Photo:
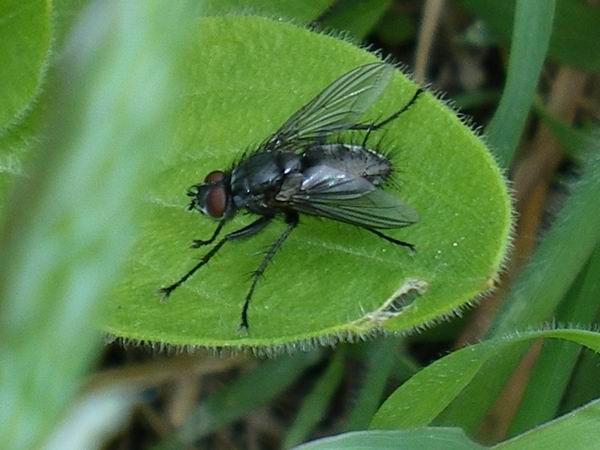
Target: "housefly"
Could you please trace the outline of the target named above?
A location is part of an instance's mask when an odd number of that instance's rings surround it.
[[[408,103],[392,115],[378,122],[366,123],[358,122],[366,109],[374,103],[387,86],[395,69],[387,63],[380,62],[363,65],[345,73],[289,118],[280,128],[253,151],[245,154],[229,170],[213,170],[202,181],[188,189],[187,195],[192,198],[188,209],[198,211],[216,220],[218,224],[212,236],[206,240],[193,240],[192,247],[197,248],[211,244],[216,241],[225,223],[241,209],[258,216],[251,224],[225,235],[186,273],[174,283],[159,290],[166,298],[213,257],[226,242],[249,237],[261,231],[276,217],[283,217],[286,227],[267,251],[252,277],[242,309],[240,329],[245,332],[248,328],[248,308],[260,278],[271,260],[297,225],[301,214],[307,214],[358,226],[394,244],[413,250],[413,245],[386,235],[379,230],[407,227],[417,221],[417,212],[381,188],[393,171],[389,158],[367,146],[369,133],[379,130],[409,109],[423,91],[419,87]],[[365,132],[362,145],[332,142],[331,138],[342,132]]]

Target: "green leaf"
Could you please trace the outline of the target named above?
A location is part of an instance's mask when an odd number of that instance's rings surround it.
[[[0,56],[1,60],[0,69],[0,135],[6,132],[5,128],[18,122],[25,114],[40,91],[48,62],[52,39],[51,17],[52,13],[52,2],[45,0],[4,0],[0,5]]]
[[[578,449],[587,449],[596,448],[600,437],[600,427],[598,427],[598,415],[600,411],[600,400],[597,400],[571,413],[521,435],[492,447],[484,447],[468,439],[462,430],[455,428],[447,428],[433,427],[391,431],[376,430],[347,433],[321,439],[297,447],[293,450],[403,450],[474,450],[487,448],[497,450],[535,450],[539,449],[550,450],[561,450],[565,448]]]
[[[597,7],[581,0],[557,0],[555,18],[548,56],[556,62],[594,71],[600,71],[600,12]],[[468,12],[484,20],[491,30],[505,42],[511,42],[512,24],[514,14],[515,0],[487,0],[483,2],[479,0],[458,0],[459,4]],[[527,3],[547,3],[531,1]]]
[[[65,39],[70,31],[79,14],[83,11],[89,0],[52,0],[54,12],[53,22],[54,26],[54,37],[56,41],[54,45],[55,49],[59,54],[62,49]]]
[[[581,406],[592,400],[600,397],[600,385],[597,381],[600,377],[600,372],[599,355],[589,351],[583,353],[577,364],[575,373],[570,382],[568,391],[560,406],[560,412],[564,413]]]
[[[346,354],[343,348],[336,351],[331,360],[326,370],[318,379],[308,395],[306,396],[298,413],[288,431],[283,444],[283,448],[289,448],[302,442],[309,436],[317,424],[325,417],[332,397],[339,385],[344,373]]]
[[[600,353],[600,333],[573,329],[563,329],[561,330],[531,331],[508,337],[489,340],[454,352],[436,361],[418,373],[396,390],[384,403],[378,411],[370,425],[372,429],[414,428],[428,425],[461,393],[487,362],[496,358],[520,344],[541,338],[554,338],[567,340],[587,347]]]
[[[566,342],[546,341],[531,373],[518,410],[512,421],[509,434],[511,436],[527,430],[554,417],[558,409],[570,379],[580,351],[574,344]],[[556,319],[558,323],[574,323],[583,326],[590,326],[593,318],[597,315],[600,307],[600,246],[595,250],[583,271],[582,270],[557,310]],[[560,360],[560,364],[555,363]]]
[[[600,243],[600,202],[597,201],[600,190],[600,154],[594,159],[590,159],[583,175],[557,217],[550,230],[546,232],[532,258],[520,275],[505,301],[489,332],[493,336],[499,336],[529,326],[536,326],[549,319],[595,249]]]
[[[555,5],[555,0],[536,1],[524,0],[518,0],[516,4],[515,19],[508,70],[505,88],[497,110],[488,126],[486,131],[490,147],[495,151],[503,167],[508,167],[511,162],[524,126],[537,86],[539,77],[546,55],[551,34]]]
[[[462,430],[450,428],[423,428],[412,430],[388,431],[371,431],[351,432],[321,439],[297,447],[293,450],[476,450],[485,448],[468,439]]]
[[[398,338],[387,338],[372,342],[369,342],[363,352],[364,367],[364,377],[360,389],[356,394],[352,409],[343,427],[344,431],[352,431],[366,429],[376,411],[380,405],[383,394],[389,377],[391,373],[400,360],[401,356]],[[405,373],[399,373],[400,377]]]
[[[583,450],[597,448],[600,441],[600,428],[598,424],[598,418],[600,414],[600,400],[595,400],[587,405],[544,425],[502,443],[491,448],[502,450],[535,450],[539,449],[550,450],[562,450],[566,448],[577,450]]]
[[[178,128],[170,146],[163,151],[161,173],[149,181],[141,197],[150,218],[134,249],[128,269],[107,301],[107,316],[100,324],[105,331],[120,337],[173,344],[239,348],[247,345],[273,351],[293,343],[297,348],[372,333],[382,325],[388,331],[402,331],[450,313],[491,287],[503,260],[512,221],[508,193],[499,170],[483,143],[448,107],[427,93],[407,112],[387,128],[381,149],[394,149],[399,190],[389,190],[419,212],[420,223],[406,229],[390,231],[390,235],[417,245],[415,256],[364,231],[345,224],[305,216],[261,279],[249,310],[250,334],[242,337],[237,333],[241,309],[249,284],[248,274],[258,266],[262,252],[281,232],[284,225],[275,222],[254,238],[227,244],[215,258],[162,304],[155,291],[181,277],[206,250],[189,250],[190,240],[208,237],[217,225],[206,217],[187,210],[186,188],[201,181],[210,170],[229,168],[245,149],[254,148],[275,131],[289,116],[339,76],[357,66],[377,60],[375,56],[344,41],[262,17],[239,17],[202,18],[186,61],[186,101],[177,118]],[[405,105],[418,87],[397,71],[387,91],[365,116],[365,121],[388,115]],[[396,312],[397,297],[404,292],[419,297]],[[240,213],[224,230],[235,230],[253,219]],[[378,148],[376,132],[369,144]]]
[[[49,99],[49,94],[53,89],[48,86],[48,90],[42,93],[24,119],[17,124],[9,128],[0,138],[0,222],[5,219],[4,209],[9,195],[17,180],[24,180],[26,175],[27,158],[34,148],[39,148],[41,142],[45,142],[47,138]],[[52,80],[48,80],[48,84],[52,84]]]
[[[513,285],[491,327],[489,333],[489,337],[497,337],[512,333],[516,330],[541,326],[552,318],[558,305],[565,295],[600,241],[600,204],[597,200],[600,189],[600,158],[589,162],[584,174],[552,225],[545,235],[529,262]],[[512,349],[502,358],[496,358],[474,381],[444,413],[442,423],[471,430],[476,428],[504,385],[511,372],[527,348],[528,344]]]

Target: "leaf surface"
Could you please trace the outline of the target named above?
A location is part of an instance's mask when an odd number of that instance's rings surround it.
[[[197,38],[190,47],[184,70],[184,105],[176,118],[177,130],[161,159],[161,169],[141,194],[149,217],[130,258],[130,265],[107,302],[107,313],[100,326],[111,334],[129,339],[184,345],[237,348],[247,346],[273,350],[285,346],[324,343],[370,333],[383,326],[388,332],[405,330],[451,312],[491,287],[503,260],[511,224],[510,200],[500,171],[482,142],[446,105],[429,94],[422,95],[412,107],[382,133],[373,133],[368,144],[377,150],[392,151],[398,188],[387,189],[417,211],[421,221],[410,227],[389,232],[393,237],[416,244],[416,256],[369,233],[346,224],[306,217],[277,254],[259,284],[249,310],[250,334],[242,337],[237,331],[242,304],[249,285],[249,273],[256,269],[264,251],[285,227],[278,221],[253,238],[226,244],[218,255],[162,304],[156,294],[158,288],[172,283],[196,263],[206,250],[188,248],[192,239],[207,239],[217,225],[208,218],[187,210],[186,188],[201,181],[210,170],[229,168],[244,150],[254,148],[332,81],[353,68],[377,60],[375,56],[344,41],[262,17],[207,17],[199,20]],[[398,71],[379,101],[365,114],[365,121],[384,117],[401,108],[413,95],[418,86]],[[240,213],[224,230],[231,231],[251,222],[254,218]],[[411,293],[414,300],[397,310],[396,296],[401,293]],[[415,300],[417,286],[422,293]]]

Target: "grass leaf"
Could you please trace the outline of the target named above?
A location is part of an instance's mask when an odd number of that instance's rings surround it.
[[[515,435],[525,431],[553,418],[556,414],[570,379],[579,354],[579,348],[573,344],[564,342],[546,341],[531,373],[517,412],[511,424],[509,435]],[[586,266],[579,275],[557,310],[556,322],[566,324],[577,324],[581,326],[590,326],[593,318],[600,311],[600,245],[592,255]],[[556,365],[557,360],[562,363]]]
[[[312,388],[310,392],[305,398],[300,409],[288,431],[284,441],[283,448],[289,448],[302,442],[309,436],[315,427],[326,415],[327,410],[332,397],[339,385],[344,373],[346,353],[342,347],[333,355],[325,372],[321,375]]]
[[[419,372],[399,388],[384,402],[371,422],[370,429],[414,428],[429,425],[469,384],[487,362],[525,342],[541,338],[551,338],[562,339],[582,345],[600,353],[600,333],[573,329],[557,329],[559,330],[531,331],[502,338],[496,338],[458,350],[436,361]]]
[[[545,59],[551,34],[554,15],[555,0],[538,1],[522,0],[517,0],[514,25],[508,70],[505,88],[497,110],[487,128],[486,132],[490,146],[498,156],[500,163],[504,168],[509,166],[525,124],[525,121],[535,94],[539,76]]]
[[[401,358],[401,354],[399,348],[399,342],[397,338],[389,338],[367,343],[364,352],[364,378],[361,385],[360,390],[356,395],[352,409],[347,420],[343,427],[344,431],[352,431],[366,429],[372,419],[380,404],[388,379]]]
[[[542,426],[536,428],[491,448],[501,450],[535,450],[539,449],[552,450],[561,450],[566,448],[586,450],[597,447],[600,437],[600,427],[598,427],[598,417],[600,413],[600,400],[596,400],[576,410]]]
[[[546,232],[540,244],[510,290],[489,332],[489,337],[504,336],[520,329],[541,326],[552,318],[560,302],[563,298],[600,241],[600,203],[596,201],[600,188],[600,159],[590,161],[583,176],[555,220],[550,230]],[[529,345],[525,344],[520,347],[515,347],[503,357],[490,362],[489,366],[443,414],[443,423],[447,425],[460,426],[469,430],[475,429],[504,385],[509,375]]]

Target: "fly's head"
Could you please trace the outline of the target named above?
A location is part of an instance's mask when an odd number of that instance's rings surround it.
[[[192,186],[188,190],[187,195],[192,198],[188,207],[189,211],[194,209],[216,220],[222,221],[228,219],[233,213],[233,204],[229,190],[228,181],[228,177],[224,172],[216,170],[209,173],[205,178],[203,182]]]

